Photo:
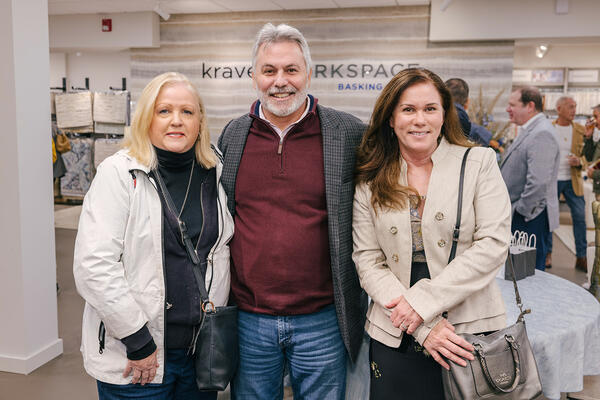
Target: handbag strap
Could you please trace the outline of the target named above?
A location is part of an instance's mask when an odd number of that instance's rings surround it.
[[[195,266],[199,264],[200,260],[197,253],[195,248],[187,232],[187,228],[185,222],[179,218],[176,212],[176,208],[173,201],[171,196],[158,169],[154,169],[154,174],[159,185],[167,206],[168,211],[176,218],[182,241],[184,245],[190,259]]]
[[[514,377],[512,382],[508,388],[501,388],[492,377],[488,367],[484,352],[481,345],[475,344],[475,352],[479,359],[485,377],[489,385],[497,391],[505,393],[509,393],[513,391],[520,382],[521,374],[521,363],[518,351],[518,344],[513,336],[508,334],[504,336],[512,355],[514,371],[515,371]]]
[[[455,258],[458,240],[459,239],[461,219],[462,209],[463,192],[464,180],[464,175],[467,158],[468,154],[472,148],[470,146],[465,152],[462,161],[460,173],[458,193],[457,214],[456,223],[453,232],[452,245],[449,258],[448,260],[448,264]]]
[[[508,263],[507,263],[510,267],[511,272],[511,276],[514,288],[515,294],[516,303],[520,311],[519,318],[518,316],[517,321],[523,321],[524,323],[524,318],[523,318],[525,314],[529,314],[532,310],[528,309],[523,310],[521,297],[519,292],[514,269],[513,262],[514,255],[510,253],[509,249],[507,260],[508,258]]]
[[[214,312],[215,308],[214,304],[209,299],[208,291],[206,290],[205,279],[200,269],[200,260],[189,236],[184,222],[180,220],[175,212],[176,208],[170,194],[167,189],[159,170],[154,170],[157,182],[160,187],[167,205],[168,210],[176,217],[184,245],[193,265],[192,269],[201,295],[201,307],[203,312]]]
[[[457,215],[456,222],[453,232],[452,245],[448,261],[448,264],[455,258],[458,240],[459,239],[461,219],[463,194],[464,178],[465,167],[468,154],[472,148],[468,148],[465,152],[462,161],[460,173],[458,195]],[[531,312],[530,308],[523,311],[521,298],[518,289],[513,264],[513,256],[509,250],[508,259],[508,263],[511,269],[512,275],[511,274],[515,293],[516,303],[520,311],[520,314],[517,321],[523,321],[523,316]]]

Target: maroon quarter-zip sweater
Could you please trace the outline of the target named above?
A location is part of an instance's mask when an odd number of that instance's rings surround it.
[[[316,99],[311,98],[311,105],[308,114],[286,134],[280,146],[280,137],[267,122],[258,118],[258,102],[253,105],[251,114],[253,120],[238,171],[235,190],[236,211],[235,216],[235,233],[230,245],[233,264],[231,290],[238,307],[245,311],[275,315],[294,315],[312,313],[334,302],[329,247],[322,141],[319,119],[316,110]]]

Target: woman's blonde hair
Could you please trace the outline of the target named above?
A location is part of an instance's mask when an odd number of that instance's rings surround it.
[[[196,88],[185,75],[175,72],[168,72],[157,76],[150,81],[143,90],[137,103],[136,110],[132,120],[130,132],[125,137],[123,146],[128,149],[129,153],[142,164],[152,169],[158,166],[157,156],[149,136],[149,131],[154,113],[155,103],[161,89],[166,86],[182,84],[192,93],[197,100],[199,109],[200,131],[195,147],[196,158],[199,164],[208,169],[216,166],[216,157],[211,147],[204,105]]]
[[[400,185],[399,180],[401,172],[400,165],[400,153],[399,142],[390,125],[390,120],[400,98],[406,89],[420,83],[430,83],[435,87],[441,98],[444,111],[444,120],[441,130],[441,137],[445,137],[448,142],[461,146],[470,147],[474,145],[466,138],[461,129],[457,113],[450,92],[440,77],[431,71],[419,68],[410,68],[401,71],[391,79],[385,87],[377,100],[372,114],[370,123],[357,150],[356,183],[364,182],[369,184],[372,195],[371,202],[374,209],[380,208],[401,209],[406,208],[412,195],[418,195],[417,191],[412,187]]]

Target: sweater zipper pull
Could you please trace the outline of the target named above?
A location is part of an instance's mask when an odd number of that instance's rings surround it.
[[[283,154],[282,153],[282,149],[283,143],[282,139],[279,143],[277,153],[279,155]]]

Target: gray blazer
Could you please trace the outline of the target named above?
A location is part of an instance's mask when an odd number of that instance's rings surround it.
[[[538,118],[519,134],[513,143],[507,150],[500,166],[502,175],[507,186],[513,210],[524,216],[526,221],[532,220],[547,208],[550,232],[559,227],[559,217],[557,187],[557,179],[559,160],[559,148],[551,122],[544,118]]]
[[[352,257],[353,246],[352,237],[352,213],[354,190],[355,153],[366,127],[362,122],[352,115],[317,105],[317,112],[320,120],[323,143],[324,167],[331,265],[335,304],[341,336],[352,361],[356,358],[363,336],[367,296],[361,289]],[[234,215],[236,206],[235,189],[238,169],[252,121],[251,117],[247,114],[240,118],[230,121],[223,131],[218,141],[218,146],[224,156],[224,166],[221,182],[227,194],[229,211]]]

